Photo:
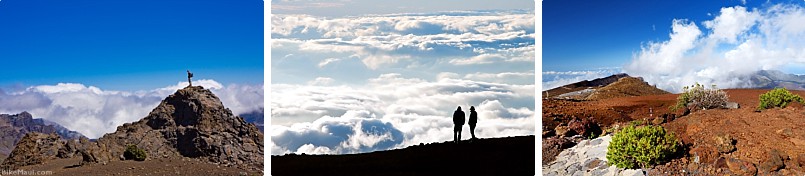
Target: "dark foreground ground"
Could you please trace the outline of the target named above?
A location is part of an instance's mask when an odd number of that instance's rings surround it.
[[[262,175],[262,173],[253,171],[246,171],[242,169],[231,167],[224,167],[199,161],[192,159],[157,159],[142,161],[112,161],[105,165],[100,164],[85,166],[78,166],[82,159],[78,157],[72,158],[50,160],[42,164],[22,167],[18,169],[30,173],[7,174],[10,175],[50,175],[89,176],[100,175],[107,176],[122,175],[139,176],[152,175],[159,176],[163,175],[192,176],[237,176],[241,175],[245,176]],[[37,171],[46,173],[32,173]]]
[[[402,149],[359,154],[339,155],[297,155],[271,156],[271,174],[276,176],[285,175],[382,175],[386,176],[397,175],[516,175],[535,175],[535,137],[532,135],[501,138],[494,138],[478,139],[474,141],[464,141],[458,144],[444,142],[413,146]]]

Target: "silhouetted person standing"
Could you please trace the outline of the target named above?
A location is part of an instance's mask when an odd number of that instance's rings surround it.
[[[191,79],[193,76],[193,74],[188,70],[187,69],[188,80],[189,86],[187,87],[192,87],[192,84]]]
[[[477,120],[477,113],[475,110],[474,106],[471,106],[470,111],[469,119],[468,124],[470,126],[470,130],[472,138],[470,139],[477,139],[474,134],[474,130],[476,126]]]
[[[460,141],[461,137],[461,131],[465,121],[465,113],[462,111],[460,106],[459,106],[453,115],[453,121],[455,126],[454,129],[454,142],[457,143]]]

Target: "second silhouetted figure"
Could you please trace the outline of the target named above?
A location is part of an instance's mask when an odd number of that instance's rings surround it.
[[[465,119],[465,113],[462,111],[460,106],[459,106],[453,115],[453,121],[455,126],[454,129],[454,142],[457,143],[460,141],[461,137],[462,126],[464,125]]]
[[[469,119],[468,124],[470,127],[470,131],[472,138],[470,139],[477,139],[474,134],[474,130],[476,126],[477,122],[477,113],[475,110],[474,106],[471,106],[470,111]]]

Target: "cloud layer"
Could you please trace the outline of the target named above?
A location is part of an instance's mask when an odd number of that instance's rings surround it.
[[[697,25],[695,21],[681,20],[674,20],[671,26],[672,32],[668,41],[651,42],[644,46],[641,51],[635,54],[631,62],[624,66],[624,71],[630,75],[641,76],[651,84],[655,84],[660,88],[674,92],[680,92],[682,87],[697,82],[707,85],[715,84],[722,88],[730,88],[753,87],[749,80],[748,75],[760,70],[782,69],[793,64],[805,64],[805,43],[801,42],[805,37],[805,9],[799,5],[779,4],[756,9],[750,9],[740,6],[722,8],[719,15],[710,20],[704,21]]]
[[[479,123],[475,133],[480,137],[495,137],[534,134],[535,126],[534,98],[535,94],[535,85],[503,84],[444,77],[436,81],[426,81],[421,79],[404,77],[399,74],[385,74],[369,80],[368,85],[358,87],[340,86],[331,87],[277,84],[272,85],[272,127],[271,138],[272,154],[297,153],[335,154],[363,152],[390,149],[418,144],[452,140],[452,112],[460,105],[465,110],[474,105],[479,113]],[[469,136],[468,128],[465,124],[464,137]]]
[[[187,86],[187,82],[181,82],[174,85],[152,90],[131,92],[121,91],[103,90],[97,87],[74,83],[59,83],[55,85],[46,85],[32,86],[21,91],[13,92],[0,91],[0,113],[14,114],[24,111],[28,111],[36,118],[41,118],[55,122],[69,129],[77,131],[90,138],[96,138],[115,130],[117,126],[130,122],[136,121],[144,117],[154,108],[158,105],[160,101],[177,90]],[[225,86],[213,80],[197,80],[196,84],[212,90],[221,100],[225,106],[229,108],[236,114],[246,113],[259,110],[263,107],[263,85],[242,85],[234,84]]]
[[[306,15],[292,15],[278,14],[272,16],[272,53],[278,61],[272,65],[283,66],[287,60],[306,60],[315,64],[305,63],[306,67],[296,69],[316,69],[333,67],[341,63],[356,60],[367,70],[382,70],[386,68],[414,68],[424,66],[432,66],[443,67],[461,65],[487,67],[491,64],[510,66],[532,65],[535,60],[535,17],[532,11],[462,11],[454,12],[419,14],[397,14],[334,18],[329,18]],[[498,72],[506,71],[501,68]]]
[[[298,14],[277,14],[272,17],[272,38],[271,138],[268,145],[272,147],[272,154],[297,153],[328,153],[332,154],[357,153],[403,147],[417,144],[452,140],[452,113],[458,105],[467,110],[471,105],[479,109],[479,124],[476,134],[481,137],[493,137],[535,134],[535,85],[535,16],[533,10],[509,10],[505,11],[464,11],[370,15],[332,18]],[[464,136],[470,136],[466,129]]]

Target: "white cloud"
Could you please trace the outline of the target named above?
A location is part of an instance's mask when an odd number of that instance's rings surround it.
[[[708,28],[712,29],[712,34],[708,35],[711,37],[720,40],[726,40],[726,42],[731,43],[736,42],[738,35],[741,34],[750,29],[750,27],[754,25],[759,17],[758,12],[748,12],[745,7],[737,6],[735,7],[726,7],[721,9],[721,14],[714,19],[710,21],[705,21],[703,24]]]
[[[346,55],[351,58],[359,58],[367,68],[374,70],[387,67],[410,67],[437,59],[450,59],[445,63],[468,64],[483,64],[503,62],[534,62],[535,56],[535,17],[532,11],[500,11],[496,12],[478,12],[448,13],[435,15],[423,14],[400,14],[334,18],[332,19],[306,15],[272,15],[272,34],[274,38],[284,40],[283,42],[272,42],[273,52],[308,53],[317,53],[321,54],[318,66],[323,67],[340,60],[332,57],[334,55]]]
[[[656,84],[660,88],[674,92],[679,92],[683,86],[690,85],[696,82],[704,84],[715,84],[722,88],[730,88],[753,87],[747,75],[760,70],[778,69],[789,64],[800,64],[805,63],[805,45],[801,42],[805,37],[805,10],[799,5],[776,4],[760,9],[748,10],[741,6],[721,8],[721,13],[712,20],[703,22],[704,26],[712,32],[704,33],[697,27],[695,23],[682,20],[674,20],[670,40],[657,43],[651,42],[638,53],[634,55],[633,60],[624,67],[624,71],[635,76],[641,76],[651,84]]]
[[[324,60],[319,63],[318,66],[320,68],[332,63],[333,63],[343,60],[340,58],[328,58]]]
[[[344,86],[331,87],[276,84],[272,85],[272,123],[277,128],[272,133],[271,145],[276,146],[277,150],[272,149],[273,154],[304,151],[311,152],[350,153],[389,149],[424,143],[451,140],[452,113],[456,106],[462,106],[467,110],[472,104],[479,109],[479,126],[475,133],[481,137],[493,137],[534,134],[536,113],[534,112],[535,86],[531,84],[522,85],[495,83],[457,79],[452,74],[445,72],[446,77],[435,81],[413,78],[408,78],[396,73],[384,74],[368,80],[367,85],[350,87]],[[365,128],[367,123],[381,129],[379,133],[359,133],[357,129]],[[401,136],[395,137],[394,131],[399,131]],[[469,136],[469,132],[465,131],[465,136]]]
[[[97,87],[74,83],[59,83],[55,85],[46,85],[32,86],[20,92],[8,93],[0,91],[0,113],[9,113],[13,114],[28,110],[35,118],[41,118],[55,122],[69,129],[77,131],[91,138],[96,138],[115,130],[117,126],[143,118],[154,108],[158,105],[160,101],[177,90],[187,86],[187,82],[181,82],[174,85],[147,91],[138,91],[134,92],[103,90]],[[234,85],[224,86],[213,80],[199,80],[193,82],[212,90],[221,100],[225,106],[229,108],[236,114],[252,112],[263,108],[263,85]]]
[[[450,60],[450,63],[458,65],[462,65],[481,64],[489,64],[502,61],[506,59],[502,55],[494,54],[480,54],[482,55],[475,56],[468,59],[456,59]]]
[[[485,73],[479,72],[467,74],[464,77],[464,79],[483,81],[499,83],[509,83],[530,84],[534,84],[535,72],[533,71],[529,71],[527,72],[513,72],[491,73]]]
[[[327,77],[318,77],[308,82],[308,85],[322,85],[324,86],[332,84],[334,81],[334,79]]]

